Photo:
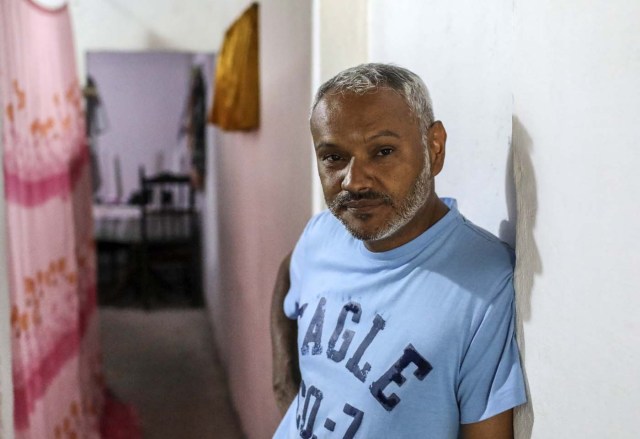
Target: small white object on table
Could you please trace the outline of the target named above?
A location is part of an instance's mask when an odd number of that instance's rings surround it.
[[[142,215],[140,206],[116,204],[94,204],[93,209],[95,238],[98,242],[103,241],[123,243],[137,243],[141,241],[141,221]],[[157,210],[152,210],[147,222],[147,236],[150,241],[157,241],[169,239],[187,239],[190,235],[190,225],[188,215],[163,215]]]
[[[129,243],[139,242],[141,240],[140,231],[141,210],[139,206],[131,205],[127,205],[93,204],[94,228],[96,241],[103,241]]]

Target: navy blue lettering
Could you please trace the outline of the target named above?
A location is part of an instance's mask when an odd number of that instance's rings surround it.
[[[364,353],[378,333],[380,331],[384,329],[386,322],[380,315],[376,314],[371,329],[353,355],[346,363],[346,368],[353,373],[354,376],[362,382],[366,381],[367,372],[371,369],[371,365],[366,362],[361,369],[358,364]]]
[[[300,396],[298,396],[297,401],[296,413],[299,413],[300,401],[300,397],[305,398],[306,394],[306,385],[304,381],[305,380],[301,380],[300,391]],[[299,431],[300,428],[300,424],[302,420],[300,414],[297,414],[296,419],[296,426]]]
[[[343,409],[344,413],[354,418],[351,424],[345,433],[343,439],[351,439],[354,437],[362,422],[364,414],[362,411],[346,403]]]
[[[402,357],[386,372],[370,386],[370,391],[375,398],[387,411],[391,411],[400,402],[400,398],[394,393],[388,396],[384,394],[384,390],[391,382],[395,382],[400,388],[407,379],[402,375],[402,371],[411,363],[415,364],[417,368],[413,374],[421,381],[429,374],[432,369],[431,364],[417,352],[410,343],[404,350]]]
[[[301,438],[306,439],[317,439],[317,436],[313,434],[313,429],[321,402],[323,398],[322,392],[314,386],[311,386],[308,391],[303,408],[302,419],[302,426],[305,427],[301,429],[300,434]],[[312,396],[314,399],[313,405],[309,414],[309,418],[307,420],[307,413]]]
[[[336,422],[329,418],[328,417],[325,421],[324,428],[332,432],[335,430]]]
[[[339,350],[335,351],[335,346],[340,335],[344,328],[345,321],[350,311],[353,315],[351,320],[355,323],[359,323],[361,313],[361,309],[359,304],[355,302],[350,302],[345,304],[339,316],[336,327],[329,341],[327,351],[327,357],[338,363],[343,360],[349,347],[355,333],[350,330],[345,330],[342,336],[343,342]]]
[[[308,303],[306,303],[301,306],[299,306],[296,302],[296,312],[295,310],[296,316],[297,318],[301,318],[303,315],[308,305]]]
[[[318,355],[322,353],[321,339],[324,320],[326,299],[322,297],[319,302],[313,317],[306,333],[301,349],[301,355],[307,355],[309,351],[309,344],[314,343],[311,353],[314,355]]]

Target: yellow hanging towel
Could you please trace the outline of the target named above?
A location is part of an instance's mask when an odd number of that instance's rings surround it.
[[[214,101],[208,117],[209,122],[217,125],[225,131],[251,130],[259,128],[260,107],[259,88],[259,50],[258,17],[259,7],[257,3],[253,3],[232,25],[226,32],[223,44],[217,60],[214,90]]]

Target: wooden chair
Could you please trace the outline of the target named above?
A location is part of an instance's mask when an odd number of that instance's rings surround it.
[[[146,177],[144,168],[140,168],[140,184],[143,200],[140,204],[141,213],[140,226],[140,245],[141,293],[145,306],[149,307],[155,293],[162,290],[174,293],[181,288],[193,306],[200,306],[202,302],[200,264],[200,230],[197,210],[195,204],[195,192],[188,175],[180,175],[164,173]],[[167,275],[177,264],[182,274],[178,280]]]

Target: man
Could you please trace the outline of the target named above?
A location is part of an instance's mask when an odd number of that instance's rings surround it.
[[[513,252],[503,243],[459,214],[454,200],[437,198],[433,178],[443,169],[446,135],[443,123],[434,120],[428,90],[418,76],[403,68],[382,64],[367,64],[343,71],[320,87],[311,110],[311,129],[323,191],[329,210],[310,219],[291,257],[283,262],[275,289],[272,316],[272,334],[274,349],[274,390],[284,416],[274,438],[429,438],[500,439],[513,437],[512,409],[526,400],[513,326]]]

